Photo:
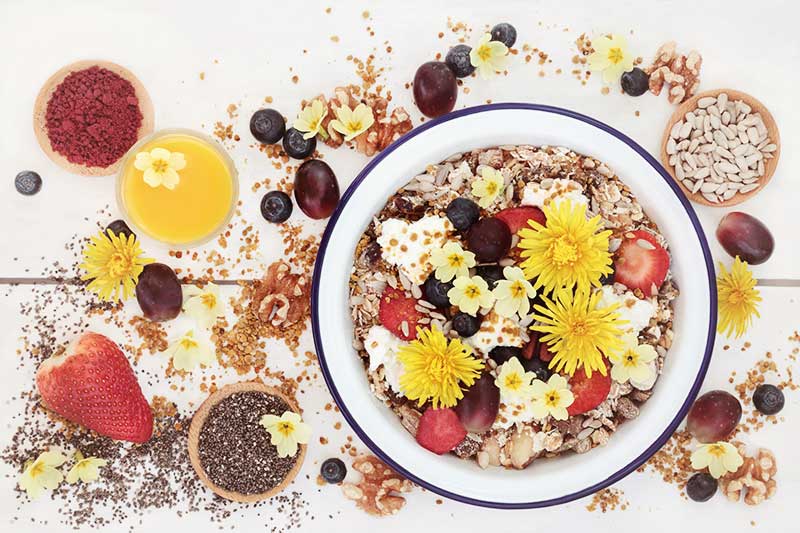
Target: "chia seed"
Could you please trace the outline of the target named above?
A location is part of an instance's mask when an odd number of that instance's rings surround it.
[[[203,469],[214,484],[226,490],[246,495],[264,493],[279,485],[287,476],[298,460],[300,450],[292,457],[279,457],[268,431],[259,423],[262,416],[269,414],[280,416],[291,408],[283,399],[262,392],[248,391],[233,394],[223,399],[211,409],[200,431],[198,449]]]

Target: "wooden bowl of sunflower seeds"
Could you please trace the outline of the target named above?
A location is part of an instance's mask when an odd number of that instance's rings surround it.
[[[748,94],[731,89],[716,89],[697,94],[680,105],[671,117],[664,133],[661,148],[661,162],[691,201],[707,206],[727,207],[739,204],[758,193],[771,179],[777,166],[781,148],[779,131],[772,115],[762,103]]]

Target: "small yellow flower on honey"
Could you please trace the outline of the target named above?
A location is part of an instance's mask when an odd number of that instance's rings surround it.
[[[544,206],[543,210],[547,221],[545,227],[534,220],[527,221],[530,227],[519,230],[522,265],[526,279],[536,279],[534,288],[544,287],[544,292],[549,293],[563,287],[569,289],[575,287],[587,289],[591,286],[600,286],[601,277],[612,272],[611,266],[612,260],[609,247],[610,230],[601,230],[602,221],[599,215],[586,220],[586,206],[566,200],[556,204],[552,202]]]
[[[622,349],[622,327],[627,321],[621,319],[616,311],[618,304],[607,307],[598,307],[602,292],[598,291],[591,293],[586,289],[558,290],[553,300],[542,296],[543,305],[534,305],[535,310],[540,314],[533,315],[536,322],[530,328],[544,334],[539,340],[548,344],[549,351],[554,355],[549,366],[556,371],[565,373],[571,376],[581,367],[589,378],[595,370],[603,375],[607,373],[604,357],[615,353]]]
[[[312,431],[310,426],[302,421],[300,415],[291,411],[285,411],[280,417],[273,415],[264,415],[260,420],[260,424],[271,434],[271,442],[277,449],[278,457],[292,457],[298,452],[298,444],[308,444]]]
[[[224,316],[225,312],[224,303],[220,296],[220,291],[218,286],[212,283],[208,283],[203,289],[193,285],[184,288],[184,296],[186,299],[183,307],[184,311],[202,327],[209,328],[216,322],[217,318]]]
[[[512,357],[500,366],[497,370],[498,374],[494,384],[499,388],[502,398],[525,401],[530,400],[532,396],[532,391],[531,384],[536,378],[536,374],[532,372],[526,372],[524,368],[517,357]]]
[[[756,306],[762,299],[759,292],[755,287],[757,282],[748,268],[748,264],[736,256],[729,272],[720,261],[719,266],[720,272],[717,278],[718,304],[718,318],[717,331],[729,337],[734,334],[737,339],[748,330],[754,317],[761,317]]]
[[[190,330],[173,343],[165,352],[167,356],[171,358],[174,368],[178,370],[186,371],[190,371],[197,367],[197,365],[210,366],[216,362],[216,358],[214,353],[208,344],[202,343],[194,336],[194,332]]]
[[[374,122],[374,116],[371,108],[365,104],[361,103],[355,108],[351,110],[348,106],[344,105],[335,109],[336,119],[330,121],[329,126],[343,135],[345,141],[350,141],[371,127]]]
[[[622,35],[604,35],[592,40],[592,45],[595,51],[589,55],[587,60],[590,70],[602,72],[603,80],[607,83],[613,83],[619,80],[622,74],[633,69],[633,65],[634,57],[628,52],[627,41]]]
[[[480,177],[474,180],[472,184],[471,191],[472,195],[479,200],[478,204],[485,209],[492,205],[503,191],[505,181],[503,175],[497,170],[491,167],[483,166],[480,171]]]
[[[476,68],[483,79],[487,79],[497,73],[503,71],[507,63],[509,50],[504,43],[497,41],[491,41],[491,33],[484,33],[475,47],[470,52],[470,63]]]
[[[735,472],[742,465],[744,461],[735,446],[727,442],[722,441],[714,443],[706,444],[702,445],[693,452],[691,456],[691,465],[693,469],[698,470],[708,468],[710,474],[715,478],[719,478],[729,472]]]
[[[66,476],[66,481],[71,484],[75,483],[79,480],[85,483],[93,482],[98,479],[100,474],[99,469],[107,465],[107,461],[101,458],[91,457],[84,458],[80,451],[75,454],[76,462],[69,471]]]
[[[453,282],[453,287],[446,293],[451,304],[456,306],[463,312],[475,316],[480,308],[489,308],[494,304],[495,298],[493,294],[489,289],[487,282],[479,276],[474,276],[470,277],[465,276],[456,278]]]
[[[404,371],[400,378],[400,387],[404,395],[411,400],[417,400],[420,407],[429,400],[434,408],[453,407],[463,396],[462,386],[469,388],[480,375],[484,362],[473,355],[471,348],[456,338],[448,340],[436,326],[431,329],[417,328],[417,339],[403,345],[398,349],[397,358],[403,366]]]
[[[136,154],[134,165],[135,168],[143,172],[143,179],[149,186],[154,188],[162,185],[167,189],[172,190],[176,187],[180,180],[178,172],[186,167],[186,161],[183,154],[179,152],[171,152],[163,148],[157,147],[148,152],[140,152]]]
[[[328,113],[327,105],[326,107],[322,101],[317,99],[312,101],[309,105],[305,106],[298,115],[293,125],[294,128],[304,133],[303,138],[310,139],[319,134],[323,139],[327,138],[327,134],[321,124]]]
[[[133,294],[140,275],[145,265],[153,262],[153,259],[142,257],[143,253],[134,235],[115,234],[110,229],[93,237],[82,252],[84,261],[79,267],[87,272],[80,278],[85,281],[92,280],[86,288],[97,294],[102,300],[109,301],[125,300]]]
[[[536,292],[530,282],[526,279],[522,270],[517,267],[508,266],[503,269],[504,280],[499,280],[492,292],[496,300],[494,308],[495,312],[504,317],[510,318],[517,314],[522,318],[526,317],[530,310],[530,299],[535,298]]]
[[[622,336],[623,349],[617,352],[609,354],[608,358],[612,364],[611,375],[612,379],[620,383],[625,383],[630,380],[631,384],[640,389],[649,389],[655,381],[656,371],[655,361],[658,357],[655,349],[650,344],[639,344],[637,336],[632,333]]]
[[[58,452],[52,452],[48,451],[40,454],[37,459],[28,464],[19,478],[18,482],[20,487],[27,492],[29,499],[36,499],[45,489],[52,490],[56,488],[63,480],[63,474],[56,468],[63,464],[67,459],[64,455]]]
[[[552,416],[556,420],[566,420],[568,416],[567,408],[574,402],[574,396],[570,390],[566,379],[558,374],[553,374],[546,383],[538,379],[534,380],[531,386],[533,404],[532,405],[531,412],[536,419],[542,420],[548,416]]]
[[[468,269],[475,266],[475,256],[472,252],[463,250],[459,243],[450,241],[441,248],[435,248],[431,251],[430,260],[430,264],[435,267],[434,273],[436,278],[443,282],[448,282],[457,276],[462,277],[469,276]]]

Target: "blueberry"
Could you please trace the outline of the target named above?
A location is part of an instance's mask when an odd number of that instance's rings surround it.
[[[518,358],[519,360],[523,360],[522,353],[522,349],[518,347],[506,346],[499,346],[494,348],[490,351],[489,356],[499,365],[504,363],[514,357]]]
[[[292,127],[285,131],[282,143],[285,153],[294,159],[304,159],[312,155],[316,148],[317,142],[315,136],[305,140],[302,132]]]
[[[22,171],[15,176],[15,187],[18,192],[24,195],[29,196],[34,195],[40,191],[42,184],[42,179],[40,175],[33,171]]]
[[[476,268],[476,274],[485,280],[489,286],[490,291],[494,289],[498,281],[505,279],[503,272],[503,267],[496,265],[481,265]]]
[[[469,229],[480,217],[480,207],[474,202],[465,198],[457,198],[449,203],[446,209],[446,215],[453,225],[455,229],[462,231]]]
[[[686,487],[686,493],[691,499],[697,502],[704,502],[709,500],[716,493],[718,486],[717,480],[708,473],[696,473],[688,480]]]
[[[434,273],[431,273],[423,285],[423,292],[425,300],[432,304],[438,308],[445,308],[450,306],[450,302],[447,293],[454,285],[450,282],[442,282],[436,278]]]
[[[776,386],[769,384],[763,384],[757,387],[753,395],[753,404],[762,414],[769,415],[773,415],[781,411],[784,407],[785,399],[783,392]]]
[[[470,57],[471,47],[464,44],[460,44],[451,48],[446,55],[445,62],[457,78],[467,77],[475,71],[475,67],[471,63]]]
[[[126,222],[120,219],[118,219],[113,221],[107,225],[105,233],[107,233],[107,230],[111,230],[113,234],[118,235],[116,236],[123,235],[127,238],[132,235],[136,235],[134,233],[126,223]]]
[[[491,41],[499,41],[506,45],[510,49],[516,41],[517,35],[516,29],[510,23],[500,23],[491,28]]]
[[[548,363],[544,362],[537,357],[533,357],[530,359],[526,359],[522,358],[521,362],[524,369],[534,373],[538,379],[546,382],[552,375],[552,373],[548,367]]]
[[[284,134],[286,130],[284,118],[279,112],[273,109],[262,109],[255,112],[252,116],[250,122],[250,131],[255,138],[262,143],[267,144],[273,144],[278,142]]]
[[[481,322],[480,318],[459,311],[452,319],[452,328],[462,337],[470,337],[476,333],[480,328]]]
[[[649,87],[649,76],[641,69],[635,66],[631,71],[625,72],[621,75],[621,86],[623,91],[627,94],[633,96],[639,96],[645,93]]]
[[[281,223],[286,221],[290,216],[293,209],[293,205],[289,196],[285,193],[281,191],[272,191],[265,194],[262,199],[260,208],[262,215],[267,221],[275,223]]]
[[[320,471],[321,475],[326,482],[333,484],[337,484],[343,481],[347,473],[347,469],[343,461],[337,458],[329,458],[322,463]]]

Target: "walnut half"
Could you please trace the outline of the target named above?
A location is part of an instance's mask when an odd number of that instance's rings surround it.
[[[777,472],[777,465],[774,455],[768,450],[762,448],[758,450],[757,454],[753,457],[746,455],[744,447],[740,446],[739,451],[744,459],[742,466],[735,472],[727,474],[720,479],[720,485],[723,492],[730,501],[738,501],[742,498],[747,505],[757,505],[773,496],[777,488],[777,484],[774,477]]]
[[[343,483],[342,488],[343,492],[346,497],[356,502],[359,508],[374,516],[389,516],[397,513],[405,505],[405,498],[397,494],[408,492],[413,488],[413,484],[396,473],[374,456],[368,455],[356,458],[353,462],[352,468],[363,475],[361,481],[355,484],[351,483]]]
[[[291,273],[289,265],[283,261],[278,261],[269,267],[263,279],[258,281],[252,302],[261,321],[276,326],[290,326],[304,320],[307,315],[310,304],[310,287],[306,275],[296,274]]]

